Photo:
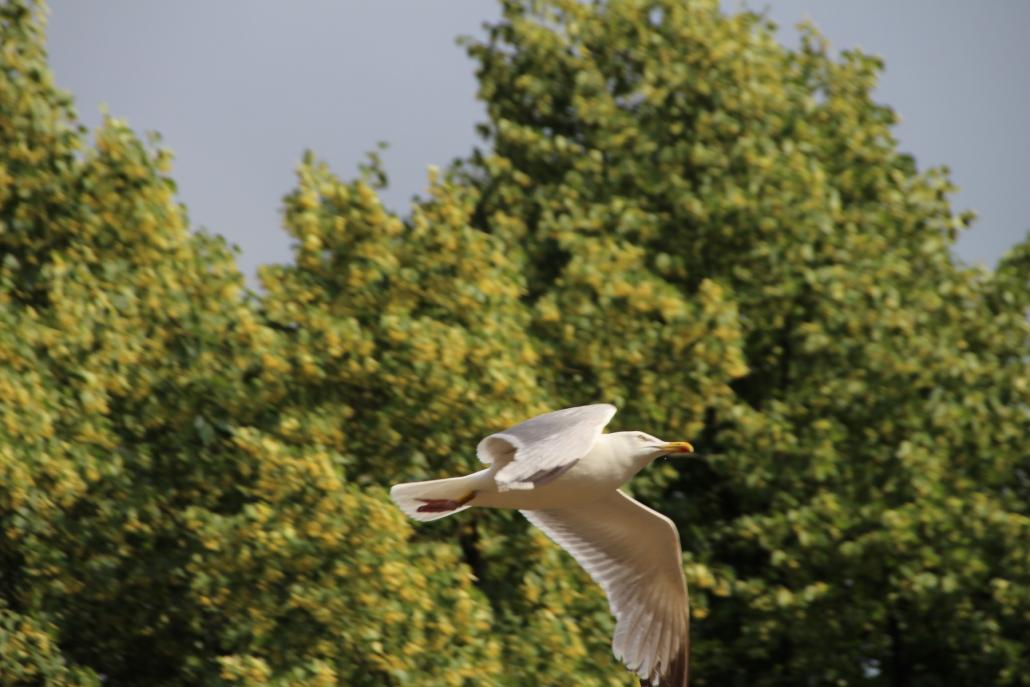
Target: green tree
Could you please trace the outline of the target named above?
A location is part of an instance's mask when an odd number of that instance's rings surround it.
[[[263,321],[254,303],[242,297],[242,279],[223,240],[191,232],[166,171],[170,154],[140,141],[123,123],[109,118],[89,143],[66,97],[54,88],[45,60],[40,6],[16,1],[0,4],[0,484],[0,685],[120,684],[133,685],[311,684],[467,684],[498,673],[498,640],[488,633],[492,615],[455,546],[409,542],[410,528],[379,486],[347,479],[349,457],[340,453],[345,405],[320,413],[317,384],[331,384],[303,359],[291,360],[288,336]],[[342,349],[340,374],[361,357],[361,332],[329,311],[323,317]],[[304,415],[288,394],[303,390]]]
[[[695,607],[696,684],[1027,684],[1030,601],[1027,434],[1030,429],[1026,243],[1014,249],[995,274],[964,268],[950,254],[956,233],[972,219],[950,211],[948,178],[941,170],[919,171],[911,157],[897,152],[893,112],[870,98],[880,61],[851,50],[835,59],[813,29],[804,30],[798,50],[777,44],[771,23],[756,14],[723,15],[715,2],[617,1],[590,4],[559,0],[504,3],[504,19],[471,46],[490,120],[483,129],[491,148],[460,166],[469,182],[481,189],[476,226],[506,241],[529,277],[533,324],[559,397],[572,401],[580,393],[623,401],[626,415],[663,435],[698,426],[701,448],[719,455],[685,466],[652,502],[681,523]],[[720,287],[731,325],[740,328],[745,365],[728,364],[732,394],[713,394],[686,376],[719,334],[673,355],[681,370],[660,367],[666,344],[632,359],[652,331],[671,331],[679,340],[692,336],[657,306],[666,292],[693,303],[714,283]],[[619,293],[624,280],[652,288]]]
[[[428,193],[403,221],[383,209],[370,183],[383,175],[374,163],[363,179],[343,184],[310,155],[299,170],[299,188],[286,199],[285,225],[296,241],[295,264],[262,270],[264,317],[290,340],[282,363],[292,407],[282,410],[300,443],[330,444],[346,458],[348,477],[364,486],[478,470],[473,448],[482,434],[548,408],[589,401],[600,394],[622,398],[636,393],[651,422],[689,423],[699,430],[706,399],[730,397],[729,379],[743,373],[735,312],[717,285],[705,281],[690,299],[649,276],[631,246],[607,245],[584,259],[580,273],[569,271],[567,289],[552,296],[545,317],[537,317],[531,287],[509,243],[472,225],[480,194],[454,176],[431,175]],[[492,630],[508,672],[497,674],[499,684],[624,684],[629,678],[610,655],[611,623],[604,600],[584,573],[537,535],[527,539],[527,523],[512,514],[475,512],[425,529],[421,535],[448,546],[471,567],[497,618]],[[605,313],[599,299],[621,299],[628,308],[623,318],[611,318],[598,337],[588,330]],[[591,259],[603,260],[623,277],[612,284],[601,278]],[[602,368],[608,376],[602,388],[580,376]],[[654,475],[640,486],[656,494],[663,475]],[[563,351],[576,359],[553,367]],[[633,293],[649,293],[655,297],[634,302]],[[472,682],[486,684],[490,676],[479,673]],[[437,672],[430,680],[442,681],[450,673]],[[664,482],[675,473],[666,467]]]
[[[262,269],[262,294],[247,294],[229,249],[216,237],[191,233],[168,172],[169,154],[110,118],[90,142],[46,68],[39,6],[8,0],[0,8],[0,684],[239,685],[628,685],[635,682],[610,654],[611,621],[601,592],[573,562],[513,513],[475,511],[414,530],[387,500],[385,485],[474,469],[477,438],[540,410],[605,399],[622,406],[614,424],[694,441],[710,458],[653,466],[632,484],[635,493],[679,523],[693,605],[694,683],[709,684],[1024,685],[1030,672],[1030,530],[1027,437],[1030,427],[1029,240],[1016,247],[993,272],[963,268],[949,250],[970,217],[951,212],[946,173],[920,172],[891,136],[894,113],[870,99],[879,62],[854,51],[835,58],[812,29],[795,50],[777,44],[773,26],[755,14],[723,15],[714,1],[508,0],[484,41],[469,41],[488,113],[486,149],[431,175],[427,193],[403,216],[385,210],[376,193],[386,176],[375,157],[355,181],[343,181],[309,153],[283,213],[295,246],[293,263]]]

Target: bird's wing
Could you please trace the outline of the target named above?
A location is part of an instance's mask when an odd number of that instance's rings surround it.
[[[487,436],[477,445],[477,455],[482,462],[495,464],[494,478],[500,489],[531,489],[554,479],[589,452],[599,435],[615,413],[617,408],[609,404],[596,404],[555,411],[534,417],[503,431]]]
[[[689,630],[689,604],[677,529],[672,520],[617,491],[595,502],[561,509],[520,511],[536,526],[574,557],[577,561],[604,590],[616,622],[613,643],[613,653],[640,677],[643,685],[660,685],[664,687],[686,687],[688,678]]]

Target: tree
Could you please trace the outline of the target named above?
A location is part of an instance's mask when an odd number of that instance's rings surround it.
[[[453,684],[497,673],[497,640],[485,632],[492,616],[453,547],[406,542],[411,530],[381,489],[346,479],[346,458],[334,449],[340,425],[311,423],[298,441],[286,347],[291,342],[242,295],[242,279],[221,239],[192,233],[167,174],[168,152],[144,144],[122,123],[109,118],[89,145],[66,96],[54,89],[45,61],[40,7],[12,1],[0,6],[0,178],[0,409],[0,684],[378,684],[405,679],[407,684]],[[354,357],[360,342],[341,340]]]
[[[870,98],[880,61],[851,50],[834,59],[815,31],[807,28],[796,51],[776,44],[771,23],[752,13],[725,17],[715,3],[616,1],[592,4],[558,1],[504,3],[504,19],[471,48],[491,121],[483,128],[491,147],[460,167],[481,193],[476,226],[508,241],[530,278],[534,325],[561,388],[572,371],[575,386],[628,403],[627,414],[666,434],[703,420],[699,444],[719,457],[688,465],[654,502],[681,523],[695,606],[697,684],[1027,684],[1024,639],[1030,632],[1027,465],[1028,393],[1025,253],[1028,243],[1016,248],[995,274],[963,268],[949,253],[956,234],[972,217],[952,214],[946,198],[952,189],[943,170],[918,171],[912,158],[897,151],[891,110]],[[634,365],[614,356],[634,351],[648,329],[673,329],[661,312],[645,312],[665,292],[693,302],[711,282],[719,286],[743,340],[744,366],[730,365],[732,395],[700,395],[701,413],[688,405],[687,418],[663,418],[681,399],[643,393],[637,380],[657,364],[651,352]],[[654,287],[621,302],[600,291],[580,301],[577,282],[588,278],[612,290],[629,274]],[[636,309],[646,310],[601,352],[588,344]],[[668,389],[688,389],[685,378],[664,369],[660,377]],[[677,356],[685,366],[695,360],[696,349]]]
[[[778,45],[771,24],[756,14],[723,15],[715,2],[508,0],[484,42],[469,41],[488,111],[485,149],[430,175],[428,192],[403,216],[385,210],[377,196],[386,176],[375,156],[355,181],[342,181],[312,154],[305,155],[283,217],[296,246],[292,263],[262,269],[262,294],[247,294],[229,248],[217,237],[192,233],[167,171],[171,154],[109,118],[91,144],[46,68],[39,6],[7,0],[0,13],[0,684],[622,685],[634,681],[609,653],[611,621],[602,595],[575,563],[513,513],[473,511],[414,530],[388,501],[386,485],[474,469],[477,438],[541,410],[604,399],[622,406],[613,426],[694,441],[709,458],[653,466],[631,485],[636,495],[678,521],[693,604],[694,683],[703,684],[1022,685],[1030,671],[1023,639],[1030,634],[1030,468],[1023,442],[1030,429],[1028,240],[990,272],[966,269],[949,254],[956,234],[972,217],[952,213],[944,171],[921,172],[890,135],[894,113],[870,99],[879,61],[852,51],[836,59],[812,29],[796,50]]]

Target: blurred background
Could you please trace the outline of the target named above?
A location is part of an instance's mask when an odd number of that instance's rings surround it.
[[[391,186],[381,195],[388,207],[403,214],[411,197],[425,190],[427,165],[445,165],[480,144],[473,126],[486,118],[477,99],[473,63],[454,39],[460,35],[482,36],[481,23],[499,17],[498,4],[481,0],[277,3],[266,0],[244,3],[54,0],[47,44],[57,83],[74,94],[83,122],[97,126],[102,103],[137,130],[158,130],[176,155],[175,176],[193,223],[221,234],[241,248],[240,268],[252,279],[257,265],[289,260],[289,237],[280,228],[280,197],[293,187],[293,171],[304,149],[312,149],[341,175],[349,176],[379,140],[390,144],[383,157]],[[956,245],[957,254],[968,263],[991,265],[1030,228],[1030,134],[1030,90],[1024,67],[1030,63],[1030,3],[1012,0],[984,3],[920,0],[855,2],[802,0],[773,0],[769,2],[723,2],[726,11],[754,8],[778,22],[783,43],[797,45],[796,23],[810,18],[836,50],[858,47],[887,61],[876,96],[903,117],[897,131],[901,150],[913,154],[922,169],[947,163],[960,190],[952,202],[956,211],[975,210],[979,219]]]

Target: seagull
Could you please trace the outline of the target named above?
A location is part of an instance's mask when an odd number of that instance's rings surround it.
[[[617,410],[611,404],[595,404],[544,413],[481,440],[476,455],[488,468],[466,476],[393,485],[390,495],[401,510],[418,521],[436,520],[473,507],[516,509],[553,541],[568,552],[604,590],[616,622],[612,645],[614,655],[640,677],[642,687],[686,687],[688,683],[689,605],[678,532],[673,521],[630,497],[618,489],[657,457],[695,452],[687,441],[666,442],[640,431],[602,432]]]

